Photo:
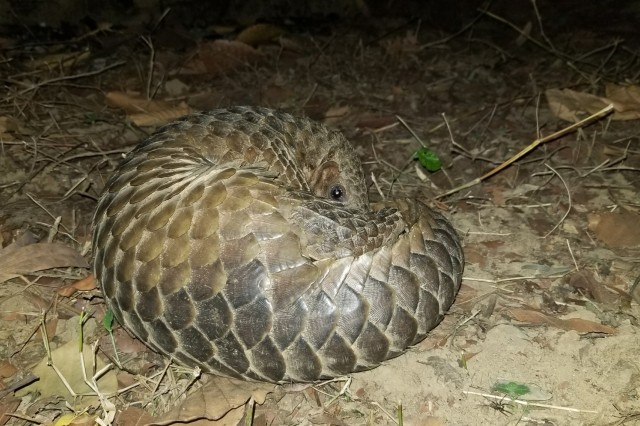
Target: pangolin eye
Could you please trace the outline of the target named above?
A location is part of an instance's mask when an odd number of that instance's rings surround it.
[[[346,191],[345,189],[342,185],[338,184],[332,186],[329,191],[329,197],[337,201],[342,201],[346,196]]]

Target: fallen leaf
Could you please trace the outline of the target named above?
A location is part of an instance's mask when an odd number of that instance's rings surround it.
[[[324,123],[330,125],[335,125],[341,121],[351,113],[351,108],[348,106],[332,106],[325,114]]]
[[[86,414],[67,413],[57,419],[53,425],[54,426],[92,426],[96,423],[95,418]]]
[[[57,291],[58,294],[64,297],[69,297],[74,294],[78,291],[90,291],[96,289],[96,282],[95,278],[93,274],[89,274],[88,276],[80,280],[74,282],[65,286],[59,288]]]
[[[582,333],[587,333],[592,332],[596,333],[615,334],[616,330],[612,327],[591,321],[578,318],[573,318],[565,320],[547,315],[539,311],[528,309],[521,309],[515,308],[508,311],[512,318],[518,321],[535,325],[547,325],[566,330],[573,330]]]
[[[10,396],[5,396],[0,403],[0,426],[6,424],[12,417],[9,415],[14,413],[17,409],[21,403],[21,399]]]
[[[260,52],[247,44],[237,41],[219,40],[215,40],[201,44],[198,48],[197,54],[178,71],[181,74],[207,73],[213,75],[218,75],[237,70],[243,67],[259,61],[264,57]]]
[[[623,211],[618,213],[608,212],[588,215],[588,226],[598,239],[604,242],[608,247],[613,248],[633,247],[640,246],[640,215],[627,211]]]
[[[9,378],[13,376],[17,373],[18,369],[9,361],[7,360],[4,360],[0,361],[0,379],[4,379]]]
[[[0,251],[0,283],[24,274],[31,274],[38,271],[54,268],[63,267],[75,267],[88,268],[90,264],[74,249],[65,245],[56,243],[36,243],[20,247],[16,247],[11,245]]]
[[[580,120],[582,116],[593,114],[610,104],[605,98],[594,95],[569,89],[548,89],[545,93],[550,109],[554,115],[566,121],[572,122],[576,122]]]
[[[597,302],[611,305],[620,303],[620,295],[614,293],[608,290],[606,286],[599,282],[592,273],[583,270],[572,274],[569,279],[569,285],[577,289],[584,290],[587,294],[588,297]]]
[[[337,417],[329,413],[323,412],[323,413],[316,415],[308,417],[308,421],[312,424],[322,425],[341,426],[347,426],[349,425]]]
[[[275,40],[285,33],[281,27],[275,25],[264,23],[259,23],[250,26],[241,31],[236,38],[236,40],[251,46],[257,46],[261,44],[265,44]]]
[[[594,333],[615,334],[616,332],[615,328],[591,321],[578,318],[569,318],[571,319],[562,320],[566,330],[573,330],[579,333]]]
[[[208,421],[223,420],[223,423],[212,423],[210,424],[230,425],[235,426],[244,413],[244,405],[252,398],[258,404],[264,403],[267,394],[275,388],[274,384],[244,381],[236,379],[214,376],[210,376],[208,382],[202,387],[190,395],[179,405],[175,407],[169,412],[163,415],[151,424],[156,425],[166,425],[173,424],[177,421],[182,422],[189,422],[201,419],[207,419]]]
[[[160,112],[172,106],[169,103],[156,100],[150,100],[138,93],[127,93],[119,91],[111,91],[106,94],[105,97],[107,105],[124,110],[127,114],[134,113],[147,113]]]
[[[131,94],[117,91],[113,91],[106,94],[105,98],[108,105],[114,107],[122,109],[127,113],[128,119],[138,126],[142,127],[149,126],[157,126],[165,124],[190,113],[191,109],[187,104],[183,102],[176,106],[171,105],[170,103],[158,100],[149,100],[138,94]]]
[[[83,352],[81,357],[77,341],[70,341],[51,352],[52,362],[76,394],[89,393],[93,392],[84,381],[81,364],[83,358],[86,371],[89,378],[94,374],[92,368],[94,356],[91,346],[83,344]],[[69,392],[60,378],[49,364],[46,355],[37,366],[33,369],[33,373],[41,379],[15,392],[18,398],[32,392],[39,392],[41,397],[62,396],[76,408],[86,407],[97,402],[98,397],[91,395],[74,398]],[[110,370],[98,379],[97,384],[100,391],[105,394],[111,394],[117,392],[117,377],[114,371]],[[97,357],[96,369],[100,370],[107,364],[99,357]]]
[[[634,85],[622,86],[609,83],[605,87],[606,97],[614,106],[615,111],[613,119],[624,120],[640,119],[640,86]]]
[[[627,86],[621,86],[612,84],[608,84],[605,89],[607,93],[605,97],[598,96],[583,92],[576,91],[569,89],[548,89],[545,93],[550,108],[553,114],[562,119],[571,122],[578,122],[581,116],[594,114],[610,104],[614,106],[614,113],[610,116],[614,120],[629,120],[640,119],[640,86],[631,85]]]
[[[131,336],[122,328],[118,328],[113,331],[114,337],[119,354],[128,354],[145,352],[149,349],[143,342]],[[110,354],[113,352],[106,348],[112,348],[112,343],[109,336],[105,335],[103,338],[103,344],[101,348]]]
[[[129,115],[128,118],[135,124],[140,127],[151,126],[159,126],[170,122],[185,115],[189,114],[192,110],[186,103],[182,102],[178,106],[165,109],[165,110],[149,113],[138,113]]]
[[[144,410],[138,407],[130,406],[122,411],[119,411],[115,419],[114,425],[138,426],[147,425],[154,421],[154,417],[149,414]]]

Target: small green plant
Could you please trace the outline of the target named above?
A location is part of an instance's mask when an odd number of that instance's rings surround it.
[[[105,313],[103,320],[103,326],[109,334],[110,336],[114,352],[116,363],[120,366],[120,362],[113,332],[113,327],[114,317],[113,313],[109,308]]]

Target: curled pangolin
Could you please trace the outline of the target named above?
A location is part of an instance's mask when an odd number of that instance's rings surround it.
[[[452,303],[461,281],[464,257],[456,232],[443,217],[418,201],[406,199],[370,207],[360,163],[352,147],[341,134],[312,121],[264,108],[237,107],[188,116],[159,130],[131,151],[107,182],[94,216],[94,273],[117,320],[150,347],[186,365],[226,376],[272,382],[312,381],[372,368],[423,339],[440,321]]]

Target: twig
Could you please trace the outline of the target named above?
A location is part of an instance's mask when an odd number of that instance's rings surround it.
[[[373,401],[372,404],[376,406],[380,409],[397,425],[399,424],[397,419],[396,419],[376,401]]]
[[[155,51],[152,40],[148,37],[142,36],[141,40],[146,44],[150,51],[148,70],[146,85],[146,98],[151,101],[152,97],[151,89],[153,78],[154,73]]]
[[[539,12],[537,5],[536,0],[531,0],[532,6],[533,6],[537,21],[539,30],[542,37],[552,51],[557,52],[557,50],[551,41],[547,36],[544,30],[544,27],[542,23],[542,18]]]
[[[386,199],[386,198],[381,189],[373,172],[371,174],[371,178],[373,183],[376,188],[377,191],[381,197],[383,201]]]
[[[566,242],[571,256],[575,266],[577,272],[578,270],[579,272],[579,268],[576,260],[572,250],[571,245],[568,239],[567,238]]]
[[[612,104],[578,122],[573,124],[545,137],[536,139],[529,145],[508,160],[488,172],[482,176],[446,192],[435,197],[437,199],[442,198],[478,184],[501,171],[536,148],[540,145],[550,142],[575,131],[598,120],[612,112],[614,108]]]
[[[425,44],[420,46],[419,50],[424,50],[424,49],[447,43],[465,32],[471,28],[483,15],[483,11],[480,11],[480,13],[470,21],[470,22],[455,33],[448,36],[442,39],[431,42]]]
[[[564,221],[569,214],[572,208],[572,202],[571,193],[569,189],[567,184],[561,175],[553,168],[549,165],[545,163],[545,166],[550,169],[553,173],[557,175],[560,180],[563,184],[567,192],[569,205],[567,210],[559,222],[542,238],[546,238],[558,228]]]
[[[21,91],[6,100],[10,100],[30,92],[44,86],[48,85],[62,81],[71,80],[93,76],[103,73],[109,70],[120,66],[126,64],[126,61],[121,61],[111,64],[97,70],[87,72],[68,76],[64,76],[44,81],[33,85]]]
[[[525,276],[513,277],[498,279],[489,279],[470,277],[465,276],[464,279],[466,281],[471,281],[498,284],[505,282],[516,281],[522,281],[538,279],[542,278],[551,279],[555,279],[562,278],[571,271],[567,271],[567,272],[563,274],[553,275],[548,276],[543,274],[530,276]]]
[[[421,139],[409,125],[398,115],[396,115],[396,119],[408,130],[416,141],[424,148],[426,148],[425,144],[424,143]]]
[[[463,391],[464,394],[471,395],[475,395],[482,396],[486,398],[494,399],[499,400],[508,400],[506,401],[526,406],[531,406],[543,408],[548,408],[566,411],[582,413],[591,413],[598,414],[598,411],[592,410],[584,410],[571,407],[567,407],[545,404],[537,403],[515,399],[505,395],[496,395],[477,392],[471,391]]]
[[[553,47],[547,46],[541,42],[532,37],[526,32],[520,28],[516,25],[501,17],[492,13],[487,10],[480,10],[485,14],[490,17],[502,23],[507,25],[513,29],[517,32],[522,36],[540,48],[548,52],[559,56],[564,59],[569,59],[563,54],[553,49]]]
[[[352,381],[352,376],[344,376],[346,377],[341,377],[333,379],[320,383],[318,386],[322,386],[334,382],[345,382],[338,394],[332,396],[333,397],[326,403],[325,407],[329,406],[341,396],[347,394]],[[331,395],[318,388],[320,387],[313,386],[314,389],[319,392],[328,396],[331,396]]]

